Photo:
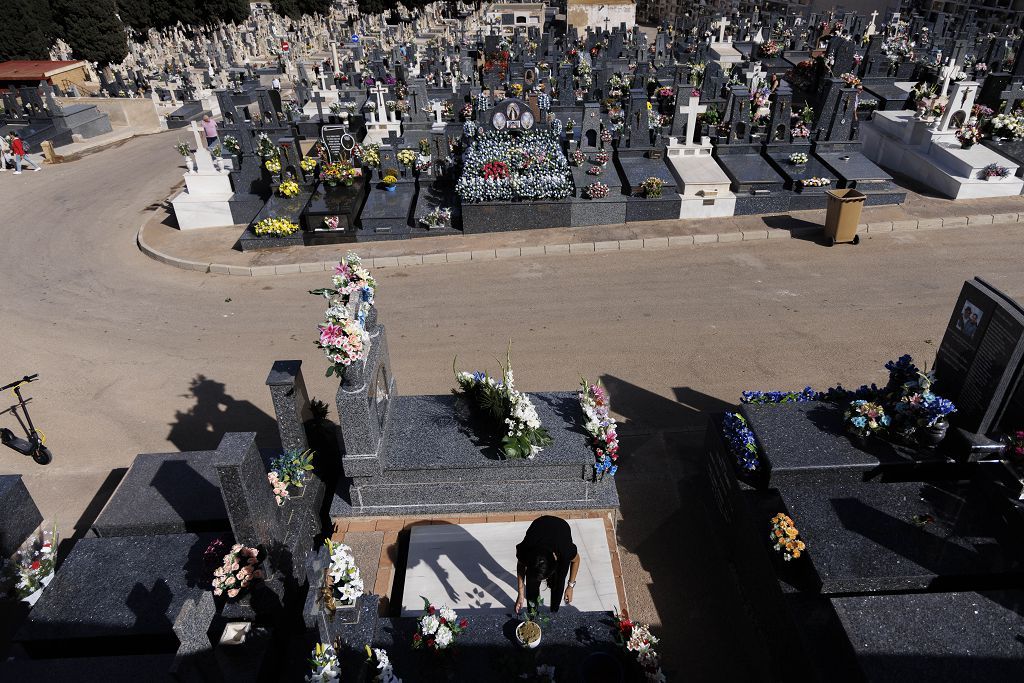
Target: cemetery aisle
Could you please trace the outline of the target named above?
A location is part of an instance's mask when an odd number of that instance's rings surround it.
[[[623,420],[624,459],[619,481],[623,518],[618,537],[634,614],[696,644],[729,643],[727,625],[700,624],[693,615],[708,613],[718,580],[699,549],[665,541],[686,534],[687,510],[699,511],[701,439],[706,412],[736,401],[741,390],[884,380],[869,374],[899,351],[930,360],[962,280],[979,274],[1014,298],[1024,298],[1020,227],[982,226],[968,230],[930,231],[864,241],[859,247],[827,249],[803,240],[685,249],[510,260],[376,271],[402,393],[448,393],[454,354],[467,366],[490,365],[492,351],[513,337],[518,382],[525,391],[572,388],[580,375],[601,371]],[[337,385],[324,377],[312,337],[323,306],[305,290],[326,284],[326,273],[250,279],[185,272],[159,264],[138,252],[133,239],[146,207],[165,200],[181,169],[175,168],[174,133],[134,139],[123,146],[35,174],[1,177],[0,271],[4,381],[37,371],[43,380],[32,386],[33,416],[48,436],[56,461],[45,469],[7,450],[0,453],[0,473],[21,473],[45,516],[56,519],[68,536],[111,470],[128,466],[136,453],[213,448],[227,430],[257,430],[263,439],[274,436],[264,371],[276,358],[302,359],[310,395],[328,399]]]

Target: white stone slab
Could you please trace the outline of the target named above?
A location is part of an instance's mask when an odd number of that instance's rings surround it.
[[[412,527],[402,602],[402,616],[416,616],[422,613],[424,596],[436,604],[446,604],[458,611],[484,609],[507,611],[514,608],[517,592],[515,546],[522,541],[530,522],[510,522],[457,525],[447,524]],[[572,605],[580,611],[611,611],[619,604],[603,520],[599,519],[568,520],[581,560]],[[550,592],[541,586],[545,604],[550,605]]]
[[[738,63],[743,61],[742,54],[730,43],[726,43],[712,42],[709,47],[709,51],[714,59],[724,65]]]
[[[197,196],[182,192],[171,201],[179,229],[184,230],[212,227],[230,226],[234,224],[229,201],[231,195],[218,199],[214,199],[207,196]]]

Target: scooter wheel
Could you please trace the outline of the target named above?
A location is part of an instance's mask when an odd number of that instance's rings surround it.
[[[40,465],[48,465],[52,460],[52,455],[48,448],[44,446],[39,446],[32,456],[33,460]]]

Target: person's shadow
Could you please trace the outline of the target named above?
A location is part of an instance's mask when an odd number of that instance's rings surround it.
[[[196,398],[196,403],[186,412],[177,411],[167,439],[181,451],[216,450],[223,435],[228,432],[257,432],[257,446],[264,448],[279,445],[279,435],[275,419],[248,401],[235,399],[226,393],[224,384],[208,378],[200,374],[190,381],[190,393],[182,396]]]
[[[444,537],[430,544],[417,544],[415,554],[410,546],[410,560],[408,572],[423,562],[440,581],[450,601],[464,607],[506,609],[513,609],[518,586],[515,574],[499,563],[482,544],[462,527],[455,524],[444,524]],[[440,560],[444,555],[463,575],[471,588],[462,595]],[[512,597],[502,588],[501,583],[505,584],[511,589]],[[434,599],[432,595],[423,597]]]

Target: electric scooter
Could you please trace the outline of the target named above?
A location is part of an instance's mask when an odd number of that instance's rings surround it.
[[[17,436],[9,429],[0,427],[0,443],[24,455],[32,457],[35,462],[42,465],[50,463],[52,459],[52,455],[49,449],[44,445],[45,436],[35,428],[27,409],[27,405],[32,399],[23,397],[20,388],[22,384],[26,384],[37,380],[38,374],[25,377],[0,388],[0,392],[11,389],[19,402],[6,410],[0,411],[0,415],[11,413],[25,432],[28,439],[23,439]],[[18,412],[19,407],[24,415],[24,420]]]

